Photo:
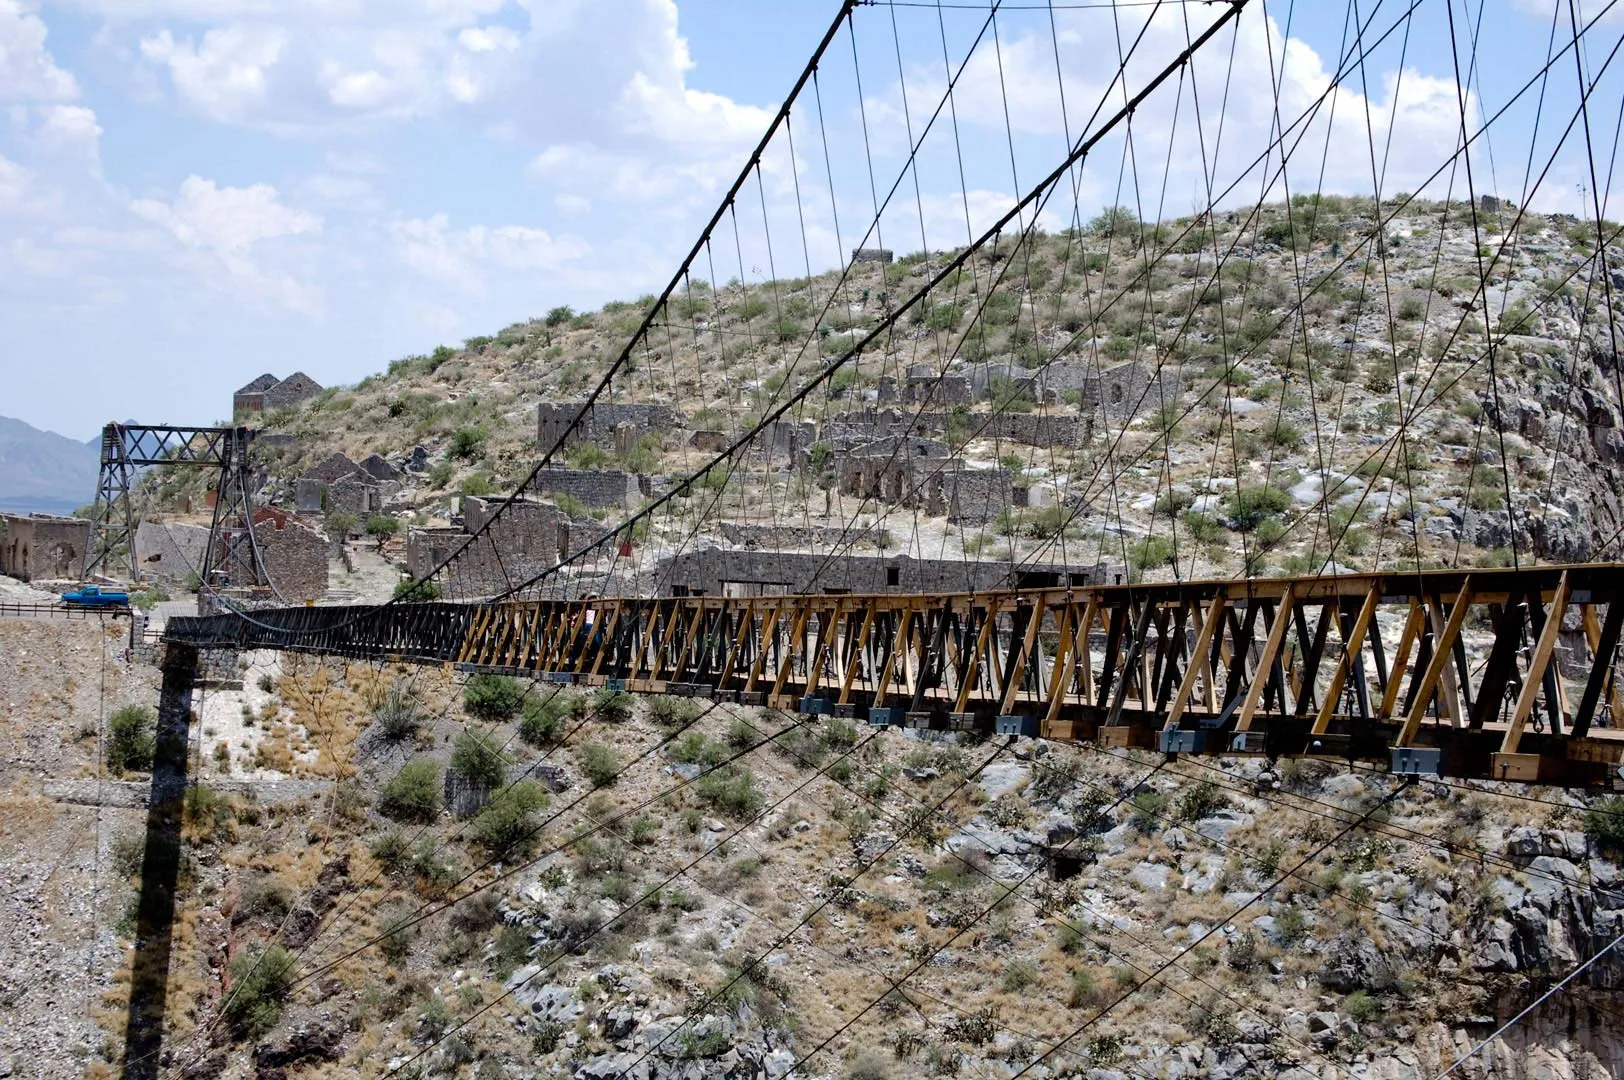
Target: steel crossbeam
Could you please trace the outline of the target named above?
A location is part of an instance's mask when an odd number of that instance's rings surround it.
[[[1181,752],[1385,760],[1396,771],[1576,785],[1610,783],[1624,755],[1617,663],[1624,607],[1624,564],[1513,570],[1437,571],[931,595],[802,595],[737,598],[703,596],[289,609],[171,621],[169,638],[201,647],[266,648],[423,662],[636,692],[696,695],[777,708],[867,718],[870,723],[1006,732]]]

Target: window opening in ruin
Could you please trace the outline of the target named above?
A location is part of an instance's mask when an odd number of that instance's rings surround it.
[[[888,587],[896,587],[900,585],[900,567],[886,567],[886,583]]]

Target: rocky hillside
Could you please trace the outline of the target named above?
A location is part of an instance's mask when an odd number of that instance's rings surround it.
[[[776,1077],[804,1058],[799,1075],[826,1077],[985,1076],[1194,1077],[1431,1077],[1624,928],[1618,801],[1597,805],[1562,791],[1398,782],[1329,763],[1194,762],[1023,741],[942,741],[751,709],[573,694],[486,678],[464,687],[436,670],[390,670],[256,655],[203,699],[170,1001],[167,1074],[198,1078],[383,1076]],[[1,942],[7,1010],[0,1065],[14,1076],[112,1076],[119,1066],[142,815],[87,805],[122,798],[117,780],[62,782],[95,775],[94,698],[27,704],[47,677],[27,664],[3,682],[8,733],[25,717],[50,758],[7,757],[5,859],[17,909]],[[1616,1017],[1624,1003],[1624,956],[1612,953],[1461,1073],[1467,1076],[1624,1076]],[[95,634],[76,625],[51,655],[95,656]],[[108,704],[145,700],[138,666],[113,685]],[[54,1024],[49,1055],[34,1051],[44,1023]]]
[[[1523,557],[1574,561],[1618,545],[1622,435],[1605,308],[1624,272],[1593,276],[1595,224],[1498,208],[1473,216],[1466,207],[1418,201],[1380,209],[1387,224],[1379,244],[1364,243],[1377,213],[1369,199],[1328,197],[1149,228],[1119,210],[1076,230],[984,251],[791,414],[830,429],[859,410],[931,408],[886,396],[913,371],[973,375],[982,397],[959,411],[1035,413],[1088,420],[1090,434],[1078,445],[1028,446],[949,422],[945,439],[966,466],[1013,469],[1015,487],[1037,486],[1073,510],[1013,510],[973,529],[955,529],[852,497],[810,498],[806,480],[782,469],[746,469],[730,480],[739,497],[719,500],[716,521],[793,505],[797,519],[890,527],[902,545],[936,557],[1052,554],[1059,533],[1080,549],[1131,561],[1150,577],[1320,567],[1509,562],[1513,542]],[[288,478],[334,451],[424,463],[392,507],[425,520],[445,515],[448,494],[509,490],[537,459],[536,403],[580,399],[635,332],[651,299],[576,314],[564,308],[482,339],[393,362],[387,372],[267,418],[267,430],[296,437],[270,454],[273,471]],[[566,456],[576,468],[618,467],[657,478],[684,474],[709,458],[689,444],[686,429],[738,433],[814,371],[821,357],[834,357],[928,279],[947,256],[920,257],[764,285],[694,283],[657,321],[606,400],[673,404],[687,426],[620,446],[580,442]],[[1164,376],[1173,398],[1130,415],[1072,392],[1044,392],[1044,372],[1059,364],[1097,370],[1132,361]],[[657,521],[653,542],[675,546],[685,529]]]

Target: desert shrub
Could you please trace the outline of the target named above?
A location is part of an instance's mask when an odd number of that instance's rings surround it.
[[[388,691],[383,701],[373,712],[374,730],[378,738],[387,743],[394,744],[406,742],[415,738],[423,722],[423,715],[418,702],[410,693],[397,688]]]
[[[1264,433],[1264,440],[1271,445],[1281,449],[1294,449],[1302,444],[1304,437],[1302,429],[1282,419],[1278,419],[1268,427]]]
[[[843,753],[856,745],[858,737],[858,729],[852,721],[842,718],[832,718],[823,725],[821,735],[824,745],[831,751]]]
[[[1218,519],[1207,513],[1191,510],[1184,513],[1184,522],[1192,537],[1200,543],[1214,543],[1223,535],[1223,526]]]
[[[559,693],[544,699],[527,701],[523,708],[523,715],[518,734],[525,743],[534,747],[548,746],[560,741],[563,735],[565,719],[573,713],[575,698]]]
[[[377,804],[379,812],[396,821],[430,823],[439,815],[443,802],[443,787],[439,765],[429,759],[417,758],[404,765],[384,786]]]
[[[464,689],[464,709],[469,715],[486,722],[497,722],[507,720],[518,714],[525,698],[525,688],[519,681],[510,677],[490,674],[477,674],[470,677]]]
[[[693,699],[667,696],[657,696],[650,702],[649,711],[650,718],[659,726],[665,729],[679,729],[687,726],[696,720],[702,711],[700,706]]]
[[[1306,917],[1302,910],[1294,906],[1287,906],[1276,919],[1276,929],[1281,941],[1289,945],[1301,940],[1307,934],[1308,926]]]
[[[1176,810],[1177,815],[1182,821],[1195,822],[1229,806],[1229,799],[1214,781],[1204,779],[1183,791],[1178,800]]]
[[[483,443],[488,439],[489,433],[484,427],[475,425],[458,428],[452,435],[448,448],[448,454],[453,457],[467,459],[475,457]]]
[[[218,791],[203,784],[196,784],[187,788],[183,803],[183,812],[187,827],[196,839],[202,841],[225,840],[235,837],[235,807],[232,800]]]
[[[750,820],[760,813],[765,804],[765,796],[756,785],[753,773],[747,768],[740,766],[727,766],[710,771],[697,782],[696,790],[701,798],[719,812],[739,820]]]
[[[280,945],[273,944],[262,952],[257,950],[240,955],[230,962],[231,989],[222,1006],[222,1013],[232,1034],[239,1039],[256,1039],[270,1030],[279,1022],[283,1005],[295,980],[296,957]]]
[[[707,738],[702,732],[690,731],[670,746],[667,754],[673,761],[686,764],[716,765],[728,757],[728,749],[725,745]]]
[[[264,918],[274,922],[286,916],[293,902],[292,890],[275,874],[255,874],[245,879],[240,890],[236,913],[251,918]]]
[[[1229,501],[1228,510],[1236,530],[1245,531],[1253,529],[1272,516],[1283,512],[1291,506],[1291,496],[1286,492],[1274,487],[1251,487],[1236,491]]]
[[[132,877],[141,871],[145,847],[145,835],[139,832],[114,835],[111,842],[111,862],[114,869],[120,876],[127,878]]]
[[[1173,543],[1168,539],[1157,534],[1146,537],[1129,549],[1129,562],[1132,569],[1137,573],[1171,563],[1173,556]]]
[[[409,843],[403,834],[397,830],[391,829],[375,839],[369,847],[370,854],[388,873],[399,876],[409,866],[411,852]]]
[[[155,748],[154,728],[155,718],[152,710],[141,706],[131,705],[118,709],[108,720],[108,733],[105,753],[107,766],[116,776],[128,770],[145,771],[152,769]]]
[[[1616,859],[1624,855],[1624,796],[1616,796],[1600,801],[1586,812],[1584,819],[1584,828],[1586,835],[1593,844]]]
[[[1021,991],[1033,984],[1037,978],[1037,970],[1032,964],[1021,961],[1011,961],[1005,965],[1001,980],[1003,989],[1007,992],[1013,993]]]
[[[533,813],[545,807],[549,801],[546,792],[533,781],[523,780],[505,789],[480,811],[474,822],[474,833],[493,858],[503,858],[525,853],[532,847],[539,832]]]
[[[845,1074],[846,1080],[889,1080],[891,1073],[889,1061],[881,1052],[869,1048],[858,1052],[847,1064]]]
[[[1363,1024],[1378,1014],[1381,1009],[1380,1001],[1364,989],[1352,991],[1343,1001],[1343,1010],[1357,1023]]]
[[[1165,794],[1151,790],[1136,793],[1129,802],[1132,824],[1137,831],[1147,834],[1154,832],[1158,826],[1158,822],[1166,807],[1168,799]]]
[[[394,599],[409,603],[427,603],[440,599],[443,593],[439,584],[431,579],[418,581],[406,576],[395,585],[392,595]]]
[[[610,786],[618,779],[622,766],[618,756],[610,747],[600,743],[588,743],[580,747],[577,756],[577,763],[583,774],[594,788]]]
[[[1261,949],[1257,936],[1252,930],[1247,929],[1236,935],[1229,943],[1227,961],[1229,966],[1236,971],[1247,972],[1254,971],[1262,960]]]
[[[605,688],[598,691],[593,700],[593,711],[598,718],[607,722],[622,723],[632,718],[633,698],[631,694],[621,691],[616,691]]]
[[[1071,1008],[1082,1008],[1098,1004],[1106,992],[1089,968],[1077,968],[1072,971],[1067,1005]]]
[[[491,790],[501,785],[506,779],[506,759],[501,747],[491,734],[466,728],[455,740],[450,765],[452,774],[471,787]]]
[[[379,947],[386,960],[393,965],[399,966],[409,955],[417,936],[415,926],[410,921],[410,915],[398,913],[385,920],[380,937]]]

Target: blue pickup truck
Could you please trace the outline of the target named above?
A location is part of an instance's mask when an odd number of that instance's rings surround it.
[[[129,594],[121,589],[105,588],[93,585],[87,585],[62,594],[61,599],[63,603],[72,606],[95,607],[127,607],[129,603]]]

